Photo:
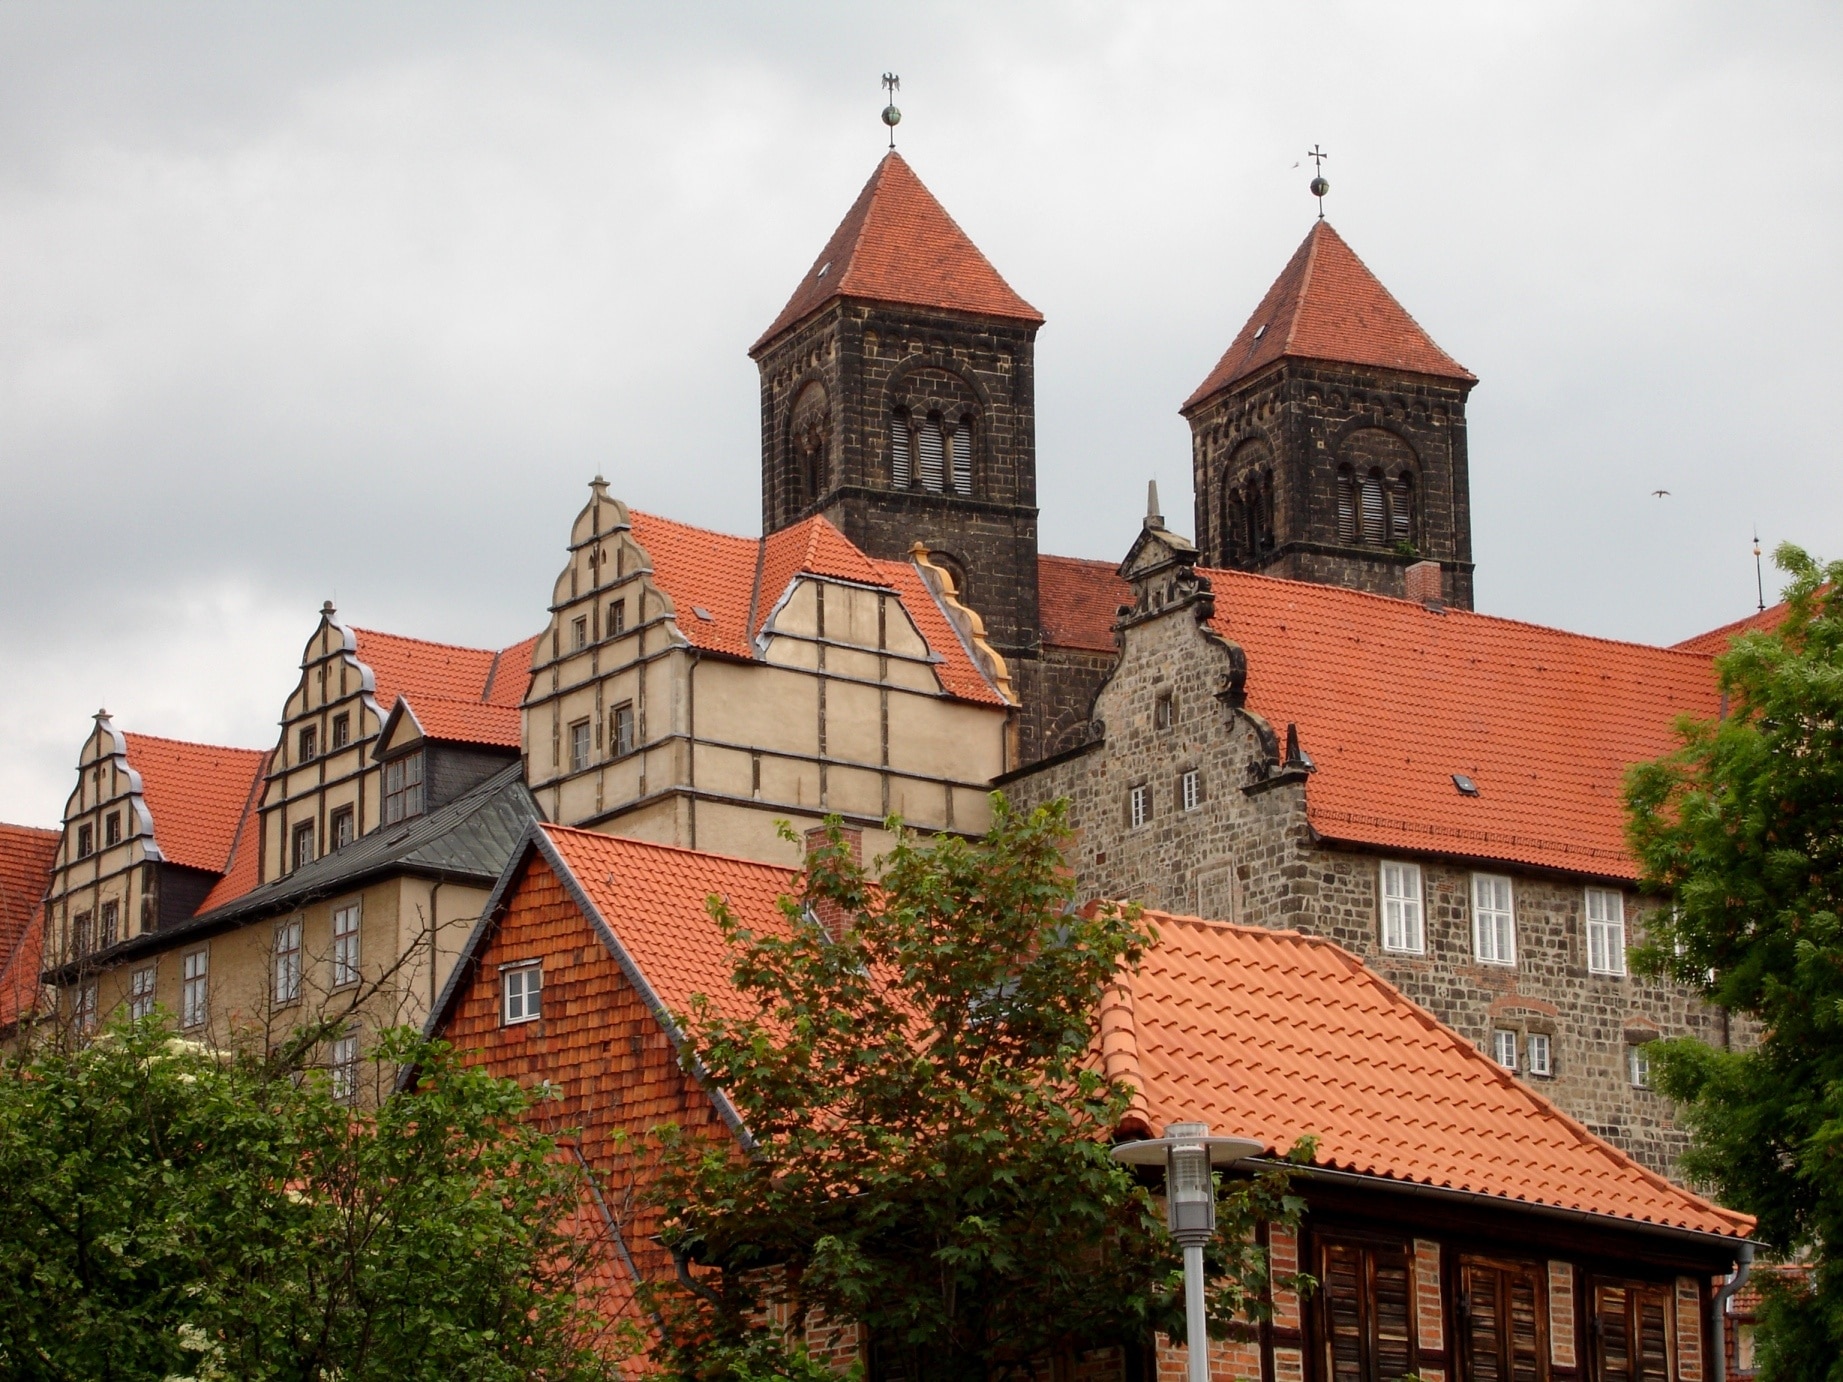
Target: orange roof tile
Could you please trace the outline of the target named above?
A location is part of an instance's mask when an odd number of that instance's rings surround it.
[[[1220,391],[1286,356],[1385,368],[1474,383],[1475,377],[1439,348],[1326,221],[1320,220],[1314,226],[1213,370],[1182,407],[1187,411]]]
[[[0,823],[0,967],[4,965],[20,942],[45,897],[61,834],[59,830]]]
[[[44,910],[41,905],[35,911],[11,952],[0,963],[0,1032],[9,1031],[36,1007],[43,993],[41,978],[43,952]]]
[[[891,150],[883,159],[777,318],[751,349],[752,356],[783,332],[837,297],[968,312],[1041,324],[1043,316],[1011,288],[922,183],[901,155]]]
[[[529,686],[533,651],[541,636],[535,635],[496,653],[481,699],[491,704],[516,708],[522,705]]]
[[[418,694],[405,694],[402,698],[405,708],[430,740],[513,748],[521,748],[521,713],[518,707],[487,703],[475,700],[455,700]]]
[[[1316,1166],[1710,1234],[1742,1235],[1752,1221],[1678,1188],[1588,1132],[1332,943],[1287,932],[1150,913],[1160,938],[1137,974],[1125,975],[1103,1007],[1103,1061],[1108,1073],[1137,1086],[1146,1120],[1155,1132],[1171,1121],[1202,1120],[1218,1132],[1257,1138],[1270,1154],[1284,1154],[1301,1134],[1318,1137]]]
[[[220,873],[226,871],[238,830],[268,763],[268,754],[262,751],[192,743],[141,734],[124,734],[129,766],[141,776],[144,799],[153,822],[155,840],[164,859],[173,864]]]
[[[1132,603],[1131,586],[1119,576],[1114,563],[1045,555],[1039,557],[1039,618],[1043,644],[1102,652],[1114,652],[1115,642],[1111,631],[1119,606]]]
[[[251,788],[250,795],[237,829],[228,866],[198,907],[195,914],[201,914],[238,898],[260,885],[260,807],[264,783],[275,752],[271,750],[264,753]]]
[[[1439,614],[1417,603],[1319,584],[1205,569],[1216,597],[1212,628],[1247,652],[1247,705],[1281,732],[1292,722],[1317,769],[1306,789],[1309,820],[1320,835],[1356,843],[1550,867],[1617,878],[1637,876],[1625,843],[1621,788],[1626,767],[1675,749],[1674,720],[1683,713],[1713,718],[1720,706],[1707,655],[1595,638],[1451,608]],[[1099,648],[1125,586],[1111,569],[1057,559],[1059,643]],[[1460,795],[1451,778],[1456,772],[1471,777],[1480,789],[1477,797]]]
[[[375,631],[354,628],[357,658],[375,673],[376,699],[381,710],[388,713],[399,695],[412,692],[458,700],[482,700],[498,654],[491,650],[461,647]]]
[[[1726,652],[1733,639],[1747,633],[1774,631],[1784,620],[1790,607],[1784,602],[1780,602],[1745,618],[1731,622],[1671,645],[1676,650],[1712,656]]]

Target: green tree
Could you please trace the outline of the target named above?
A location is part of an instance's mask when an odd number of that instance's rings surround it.
[[[1065,805],[1019,814],[995,795],[993,828],[980,840],[903,834],[875,880],[829,822],[826,842],[809,852],[801,895],[783,899],[780,930],[756,933],[717,899],[711,907],[732,948],[735,984],[754,1009],[740,1016],[701,999],[683,1018],[691,1067],[729,1096],[748,1131],[749,1144],[679,1141],[659,1185],[668,1248],[700,1268],[666,1301],[672,1365],[683,1374],[709,1379],[812,1372],[797,1346],[777,1357],[774,1331],[760,1328],[770,1304],[796,1325],[812,1312],[866,1326],[875,1347],[913,1379],[982,1379],[1020,1373],[1044,1355],[1143,1340],[1155,1326],[1182,1336],[1181,1263],[1149,1191],[1107,1153],[1132,1091],[1098,1073],[1091,1058],[1100,998],[1122,966],[1135,966],[1155,938],[1134,907],[1074,910]],[[1255,1220],[1297,1218],[1281,1172],[1224,1186],[1211,1305],[1218,1325],[1243,1307],[1260,1314],[1266,1255],[1252,1245]]]
[[[216,1054],[174,1037],[161,1019],[112,1026],[82,1049],[44,1052],[0,1067],[0,1376],[21,1379],[603,1379],[619,1375],[611,1360],[622,1349],[578,1286],[589,1246],[571,1232],[579,1185],[551,1142],[522,1119],[527,1100],[515,1085],[463,1067],[443,1045],[392,1032],[369,1059],[387,1069],[416,1066],[420,1078],[367,1112],[335,1099],[324,1074],[284,1061]]]
[[[1843,563],[1823,565],[1787,544],[1774,557],[1789,577],[1787,617],[1775,632],[1744,635],[1715,662],[1726,713],[1715,723],[1684,723],[1678,752],[1633,770],[1626,785],[1631,837],[1647,885],[1671,900],[1654,918],[1639,966],[1700,989],[1715,1003],[1752,1021],[1760,1035],[1752,1048],[1730,1054],[1684,1038],[1651,1047],[1660,1088],[1680,1102],[1694,1141],[1684,1168],[1725,1202],[1758,1217],[1762,1242],[1813,1266],[1808,1288],[1771,1290],[1761,1333],[1762,1374],[1769,1379],[1843,1378],[1843,1079],[1843,708]]]

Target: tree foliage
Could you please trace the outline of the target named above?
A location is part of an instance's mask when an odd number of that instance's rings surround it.
[[[462,1067],[444,1046],[393,1031],[371,1058],[389,1068],[416,1065],[420,1079],[366,1112],[335,1099],[323,1073],[246,1055],[220,1055],[178,1038],[158,1018],[110,1027],[86,1047],[11,1060],[0,1068],[0,1375],[21,1379],[603,1379],[619,1375],[608,1358],[619,1351],[577,1286],[583,1249],[569,1229],[579,1186],[548,1140],[521,1120],[526,1098],[513,1083]]]
[[[667,1246],[702,1270],[668,1306],[675,1366],[703,1378],[812,1372],[797,1350],[769,1365],[774,1333],[757,1328],[771,1303],[796,1323],[813,1313],[866,1326],[874,1347],[912,1379],[979,1379],[1020,1372],[1045,1355],[1143,1339],[1154,1326],[1182,1335],[1181,1264],[1150,1193],[1107,1153],[1132,1091],[1100,1075],[1091,1056],[1100,999],[1123,965],[1135,967],[1154,937],[1134,907],[1074,910],[1064,806],[1017,815],[997,796],[993,828],[979,841],[944,836],[924,841],[901,832],[877,879],[853,856],[835,822],[808,858],[801,895],[783,900],[780,930],[756,933],[719,901],[712,908],[732,948],[735,984],[754,1009],[742,1016],[701,1000],[682,1019],[694,1068],[731,1100],[751,1139],[744,1154],[731,1145],[680,1142],[660,1184]],[[1252,1245],[1255,1220],[1296,1218],[1283,1173],[1224,1186],[1211,1306],[1217,1324],[1244,1308],[1260,1314],[1266,1257]]]
[[[1808,1288],[1772,1292],[1762,1330],[1762,1368],[1765,1378],[1843,1378],[1843,1168],[1843,601],[1843,562],[1824,566],[1789,544],[1774,559],[1790,577],[1787,617],[1776,631],[1743,635],[1716,663],[1726,713],[1717,723],[1685,723],[1683,747],[1667,759],[1635,768],[1627,783],[1631,838],[1648,885],[1668,896],[1673,906],[1658,914],[1639,964],[1692,986],[1759,1029],[1758,1044],[1731,1054],[1685,1039],[1651,1047],[1660,1086],[1682,1104],[1694,1141],[1684,1167],[1731,1205],[1757,1216],[1762,1241],[1813,1266]]]

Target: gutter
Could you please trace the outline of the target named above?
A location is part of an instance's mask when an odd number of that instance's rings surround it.
[[[1714,1348],[1712,1362],[1712,1382],[1727,1382],[1726,1315],[1730,1300],[1749,1279],[1754,1257],[1754,1244],[1744,1242],[1740,1247],[1739,1268],[1717,1293],[1713,1303],[1714,1321]]]

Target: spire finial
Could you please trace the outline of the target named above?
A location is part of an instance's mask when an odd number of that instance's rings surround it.
[[[882,112],[881,118],[889,130],[889,149],[894,150],[894,129],[901,119],[901,111],[896,105],[894,99],[900,88],[900,77],[896,74],[887,71],[882,78],[882,85],[889,94],[889,102]]]
[[[1147,528],[1164,528],[1164,518],[1160,510],[1156,479],[1148,480],[1147,513],[1143,524]]]
[[[1753,532],[1753,554],[1756,566],[1757,610],[1763,613],[1765,609],[1763,585],[1762,549],[1756,523]]]
[[[1328,157],[1316,143],[1308,155],[1315,163],[1316,174],[1309,185],[1311,193],[1319,200],[1318,219],[1324,220],[1323,199],[1331,186],[1322,173],[1322,163]]]

